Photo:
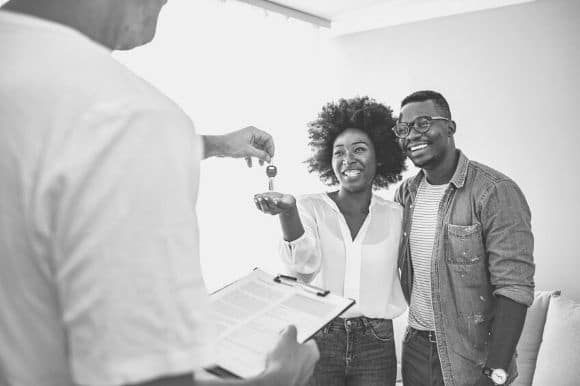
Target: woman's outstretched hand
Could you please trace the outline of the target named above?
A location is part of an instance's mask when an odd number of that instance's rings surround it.
[[[296,206],[296,200],[294,196],[277,192],[267,192],[263,193],[257,194],[254,197],[254,201],[257,209],[261,211],[272,215],[276,215],[287,212],[287,211]]]

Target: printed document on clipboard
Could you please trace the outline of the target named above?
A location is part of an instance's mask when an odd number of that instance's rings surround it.
[[[247,378],[261,373],[265,368],[266,354],[274,348],[281,331],[290,324],[296,325],[298,334],[298,342],[305,342],[332,320],[352,306],[356,301],[335,295],[323,289],[299,282],[295,277],[284,275],[273,276],[259,269],[255,269],[248,275],[211,294],[212,318],[218,329],[218,339],[215,347],[216,359],[215,367],[205,369],[217,375],[241,378]]]

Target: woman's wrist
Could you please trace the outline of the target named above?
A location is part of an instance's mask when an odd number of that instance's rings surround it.
[[[298,215],[298,209],[297,211],[296,201],[293,196],[289,196],[292,197],[292,202],[289,207],[280,212],[281,217],[282,216],[291,217],[295,215]]]
[[[304,229],[296,205],[292,205],[287,211],[280,213],[280,219],[284,240],[289,242],[299,239],[304,233]]]

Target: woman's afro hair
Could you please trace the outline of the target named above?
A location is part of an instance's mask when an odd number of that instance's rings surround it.
[[[306,162],[308,166],[308,171],[318,173],[322,182],[330,186],[338,185],[339,181],[335,175],[332,167],[333,147],[336,138],[347,129],[354,128],[361,130],[368,135],[374,146],[377,163],[376,175],[373,184],[374,189],[385,188],[390,184],[401,180],[401,174],[405,169],[405,156],[399,145],[396,137],[391,129],[396,122],[391,108],[375,101],[367,96],[348,99],[340,99],[336,102],[330,102],[324,106],[316,119],[308,124],[309,145],[313,148],[313,154]]]

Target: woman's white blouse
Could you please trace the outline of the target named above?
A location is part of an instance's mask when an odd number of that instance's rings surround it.
[[[369,213],[353,241],[346,221],[336,204],[326,193],[304,195],[297,199],[297,206],[305,232],[300,238],[290,242],[282,241],[280,251],[281,257],[289,270],[303,279],[337,294],[356,300],[356,304],[341,316],[345,317],[366,316],[372,318],[383,318],[392,319],[402,314],[406,308],[397,270],[397,262],[402,225],[403,209],[399,204],[383,199],[373,193]]]

